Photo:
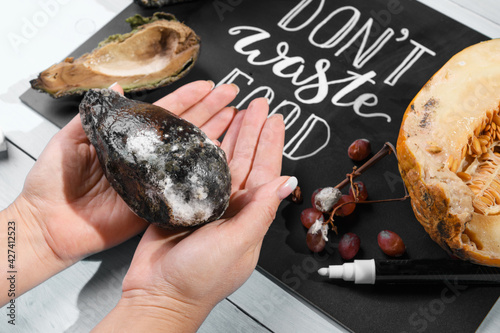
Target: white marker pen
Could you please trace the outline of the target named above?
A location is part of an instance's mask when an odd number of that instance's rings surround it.
[[[345,281],[354,281],[355,284],[396,283],[418,284],[427,283],[440,283],[446,280],[451,280],[468,284],[500,284],[500,268],[483,266],[474,264],[460,260],[445,259],[433,260],[424,259],[408,260],[380,260],[370,259],[368,260],[359,260],[341,265],[332,265],[318,270],[319,275],[328,277],[331,279],[341,279]]]

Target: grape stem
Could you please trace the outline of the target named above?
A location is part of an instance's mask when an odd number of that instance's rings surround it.
[[[360,167],[358,168],[355,166],[352,173],[347,174],[345,179],[334,187],[340,190],[348,184],[353,182],[351,180],[361,175],[362,173],[375,164],[384,157],[393,152],[396,157],[396,151],[394,147],[390,142],[386,142],[382,148],[371,158]]]
[[[405,193],[403,197],[399,198],[385,199],[379,200],[359,201],[358,199],[359,191],[357,187],[353,182],[354,178],[359,176],[365,171],[375,164],[384,157],[392,153],[397,157],[396,150],[394,146],[390,142],[386,142],[382,148],[371,158],[360,167],[358,168],[355,166],[352,173],[348,173],[343,181],[334,187],[340,190],[350,183],[354,196],[354,201],[345,202],[336,206],[330,213],[329,219],[323,223],[327,224],[331,224],[332,230],[338,235],[337,227],[333,223],[334,219],[333,218],[337,210],[343,206],[348,204],[357,203],[378,203],[385,202],[402,201],[406,200],[409,196],[407,191],[406,186],[403,185]]]

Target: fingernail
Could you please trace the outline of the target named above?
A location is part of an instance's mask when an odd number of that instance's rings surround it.
[[[273,118],[278,120],[278,119],[282,121],[284,120],[283,114],[279,113],[275,113],[271,115],[270,114],[269,118]]]
[[[235,84],[233,83],[229,84],[233,86],[236,88],[237,92],[237,95],[240,91],[240,88]]]
[[[298,181],[296,177],[292,176],[285,183],[281,185],[277,192],[279,199],[282,200],[289,196],[295,189],[298,185]]]
[[[210,80],[207,80],[207,81],[211,86],[211,90],[213,90],[215,86],[215,85],[214,81]]]
[[[279,113],[275,113],[268,117],[269,127],[273,132],[277,133],[283,131],[285,126],[284,121],[283,115]]]
[[[118,82],[114,82],[113,84],[108,87],[108,89],[111,89],[118,84]]]

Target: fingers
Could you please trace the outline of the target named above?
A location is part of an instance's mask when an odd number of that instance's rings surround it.
[[[181,117],[200,127],[227,105],[232,102],[240,90],[235,84],[224,84],[214,89],[198,103],[187,109],[185,112],[181,113]]]
[[[232,153],[230,153],[231,158],[229,161],[229,165],[232,178],[232,193],[245,187],[246,180],[251,170],[261,132],[267,118],[269,107],[265,98],[259,98],[252,101],[246,111],[239,127],[239,132],[235,142],[230,142],[228,146],[234,146]],[[231,140],[236,139],[232,136]]]
[[[264,236],[275,217],[279,205],[283,199],[290,195],[297,185],[297,179],[294,177],[281,176],[276,178],[254,190],[252,195],[245,196],[247,202],[240,202],[243,206],[239,212],[232,218],[230,223],[226,223],[229,228],[235,228],[234,233],[244,235],[253,241],[255,245],[258,245]]]
[[[224,137],[224,139],[220,147],[225,151],[228,162],[231,162],[233,154],[238,137],[242,122],[245,116],[246,110],[242,110],[237,112],[230,125]]]
[[[153,225],[149,225],[141,238],[141,239],[132,259],[131,266],[138,272],[143,272],[150,271],[153,266],[161,270],[161,263],[170,250],[183,239],[193,231],[181,231],[167,230]],[[130,278],[130,275],[125,279]]]
[[[180,115],[185,111],[203,99],[213,89],[214,83],[211,81],[205,81],[201,80],[199,81],[191,82],[181,87],[152,104],[154,104],[164,108],[178,115]]]
[[[285,125],[281,114],[275,114],[267,119],[261,132],[255,156],[250,173],[246,182],[246,188],[254,188],[266,183],[280,175],[281,171],[284,142]]]
[[[124,94],[123,88],[116,82],[117,83],[112,84],[108,89],[114,90],[115,91],[122,95]]]
[[[170,230],[164,229],[154,225],[149,225],[146,230],[144,234],[141,238],[140,244],[142,249],[144,242],[148,246],[153,248],[155,251],[147,251],[151,253],[156,253],[161,254],[157,252],[161,250],[161,253],[166,253],[172,248],[180,241],[192,232],[192,230]]]
[[[238,112],[236,108],[232,107],[226,107],[219,112],[211,118],[204,124],[200,128],[210,139],[215,140],[217,139],[227,130],[236,114]]]
[[[86,135],[81,124],[80,116],[78,113],[70,122],[59,131],[55,137],[59,138],[63,138],[64,141],[73,140],[77,143],[81,143],[88,142],[87,136]]]
[[[226,118],[231,110],[225,110],[226,105],[233,101],[240,89],[234,84],[225,84],[213,89],[214,85],[213,81],[197,81],[188,84],[180,88],[154,103],[154,104],[162,107],[176,114],[189,121],[200,128],[206,124],[211,118],[217,115],[222,111],[227,112],[221,117],[226,121],[220,126],[225,130],[229,123]],[[223,133],[216,129],[211,133],[218,133],[219,137]],[[210,125],[213,126],[214,122]]]

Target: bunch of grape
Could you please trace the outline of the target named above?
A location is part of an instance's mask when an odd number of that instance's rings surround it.
[[[348,194],[342,194],[339,188],[343,187],[347,182],[344,182],[334,187],[319,188],[312,193],[311,200],[312,207],[304,209],[299,216],[304,227],[308,229],[306,240],[308,248],[313,252],[321,252],[325,247],[328,240],[328,225],[331,224],[333,229],[337,231],[333,224],[333,217],[338,216],[343,217],[352,214],[356,208],[356,204],[367,200],[368,196],[368,192],[364,183],[360,181],[354,183],[351,177],[349,192]],[[405,251],[405,247],[401,237],[392,231],[384,230],[379,233],[378,238],[378,243],[383,252],[391,256],[401,256]],[[343,235],[339,243],[338,249],[341,256],[345,261],[354,258],[360,249],[360,238],[351,231]],[[351,144],[348,149],[348,156],[355,161],[364,161],[371,153],[371,149],[370,142],[365,139],[358,139]],[[330,217],[325,219],[325,214]]]
[[[347,216],[353,213],[358,202],[366,201],[368,197],[368,193],[365,184],[360,181],[353,183],[349,190],[349,194],[341,194],[339,190],[330,187],[326,188],[320,188],[313,192],[311,199],[312,207],[307,208],[302,211],[300,217],[303,226],[308,229],[306,240],[308,248],[313,252],[321,252],[324,248],[328,240],[327,235],[329,219],[325,219],[325,214],[343,217]]]

